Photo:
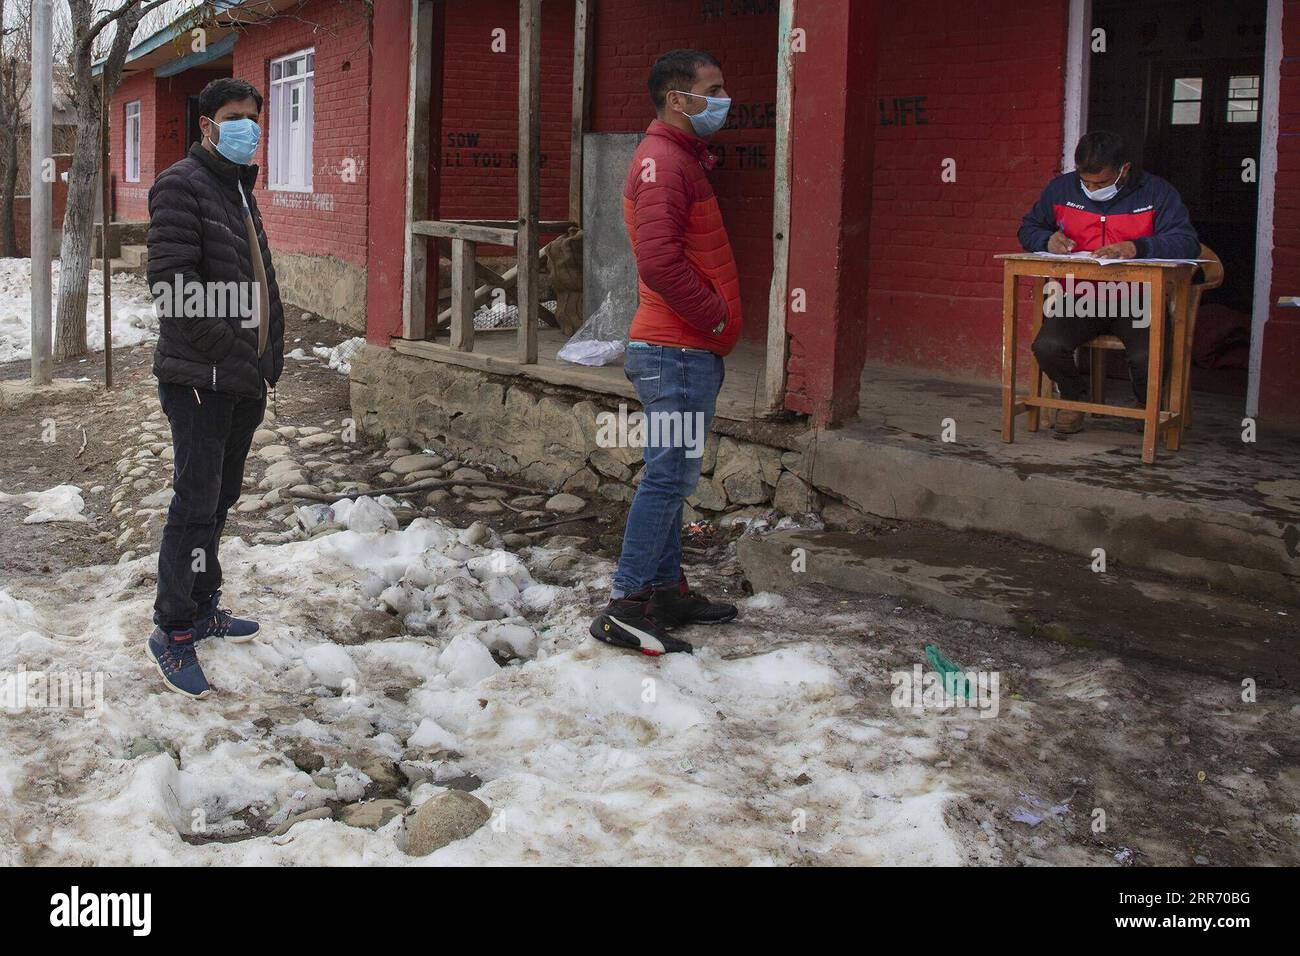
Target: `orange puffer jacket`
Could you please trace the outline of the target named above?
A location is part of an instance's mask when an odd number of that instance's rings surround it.
[[[733,347],[741,332],[741,309],[737,269],[716,198],[704,171],[714,164],[703,139],[655,119],[635,153],[627,175],[624,194],[624,219],[638,268],[640,302],[630,330],[630,338],[655,344],[701,349],[725,356]],[[715,335],[713,329],[724,323],[722,330]]]

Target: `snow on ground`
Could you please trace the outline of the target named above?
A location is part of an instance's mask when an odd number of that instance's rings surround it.
[[[13,502],[24,505],[31,511],[24,519],[24,524],[32,524],[64,521],[85,523],[87,519],[84,513],[85,503],[80,493],[81,488],[71,485],[60,485],[42,491],[13,494],[0,493],[0,502]]]
[[[32,281],[31,260],[26,258],[0,258],[0,363],[30,358],[31,286]],[[120,272],[111,277],[113,343],[115,347],[131,346],[157,338],[158,322],[145,278]],[[103,280],[101,271],[92,269],[90,273],[87,314],[87,336],[89,348],[94,352],[103,349]],[[52,262],[52,317],[57,324],[57,301],[60,263],[57,259]]]
[[[350,374],[351,360],[355,355],[365,344],[365,337],[355,337],[346,340],[333,347],[317,346],[312,348],[312,355],[325,361],[330,369],[336,370],[341,374],[346,375]],[[290,357],[303,359],[308,357],[299,348],[290,353]]]
[[[304,361],[322,360],[328,368],[344,375],[350,375],[352,357],[365,345],[365,337],[353,337],[331,347],[317,343],[309,352],[300,346],[293,348],[285,353],[286,359]],[[295,344],[302,339],[294,339]]]
[[[780,638],[771,619],[783,602],[759,595],[743,609],[754,643],[725,657],[700,638],[696,654],[652,659],[606,647],[586,635],[591,605],[603,602],[611,566],[587,555],[563,584],[537,582],[558,552],[536,546],[520,556],[503,550],[482,524],[463,531],[422,517],[400,531],[339,531],[285,544],[249,546],[235,538],[223,547],[227,602],[262,621],[262,635],[250,644],[203,641],[198,651],[216,695],[196,702],[163,690],[145,653],[157,556],[72,571],[39,586],[0,590],[0,672],[81,671],[103,675],[103,704],[96,718],[60,709],[7,715],[0,764],[0,860],[66,864],[681,863],[958,863],[962,858],[943,813],[955,785],[932,767],[943,718],[898,721],[865,713],[853,685],[876,679],[871,642]],[[409,857],[400,847],[401,818],[372,831],[329,819],[300,821],[285,836],[239,839],[334,798],[357,799],[370,779],[355,768],[375,757],[427,770],[429,780],[403,781],[402,796],[413,806],[444,790],[433,782],[473,773],[484,782],[474,793],[493,809],[490,824],[426,857]],[[304,746],[325,756],[324,769],[309,775],[285,755]],[[401,624],[380,635],[385,607],[399,612]],[[196,840],[197,821],[228,843]],[[489,650],[514,660],[499,667]]]

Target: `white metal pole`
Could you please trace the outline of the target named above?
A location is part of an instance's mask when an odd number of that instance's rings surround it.
[[[1282,0],[1269,0],[1267,8],[1264,68],[1260,94],[1261,141],[1257,173],[1258,205],[1251,335],[1249,346],[1248,375],[1245,415],[1252,418],[1258,417],[1265,329],[1272,308],[1271,289],[1273,276],[1274,220],[1276,201],[1276,179],[1279,162],[1279,140],[1281,81],[1281,64],[1283,52]]]
[[[1061,172],[1070,172],[1075,169],[1074,154],[1079,138],[1087,129],[1091,51],[1092,0],[1070,0],[1065,63],[1065,79],[1063,141]]]
[[[52,0],[33,0],[32,11],[31,100],[30,128],[31,156],[30,192],[30,241],[32,272],[31,301],[31,379],[33,386],[49,385],[52,378],[52,279],[51,274],[52,218],[52,178],[54,174],[52,155]]]

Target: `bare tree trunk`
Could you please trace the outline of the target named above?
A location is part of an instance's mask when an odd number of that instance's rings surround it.
[[[3,180],[0,184],[0,247],[5,257],[13,257],[17,255],[16,227],[14,209],[16,194],[18,171],[18,137],[9,132],[4,138],[4,150],[5,160]]]
[[[9,257],[17,256],[18,250],[14,207],[19,169],[19,146],[23,124],[21,105],[30,83],[21,75],[20,63],[30,57],[30,0],[20,0],[14,22],[0,40],[0,167],[3,171],[0,181],[0,254]],[[6,22],[7,0],[0,0],[0,27]]]
[[[77,117],[77,136],[69,178],[68,199],[63,223],[54,358],[58,361],[87,354],[86,316],[95,202],[95,180],[100,160],[99,137],[100,111],[110,105],[101,103],[100,83],[91,73],[93,55],[91,34],[110,13],[92,25],[91,0],[68,0],[73,30],[72,95]],[[116,30],[103,67],[107,74],[107,94],[110,98],[119,84],[123,64],[142,11],[149,8],[136,0],[127,0],[131,5],[117,18]]]
[[[85,355],[87,351],[87,314],[89,274],[91,263],[91,246],[94,224],[96,175],[99,162],[98,127],[98,109],[89,115],[85,108],[78,110],[76,143],[69,177],[67,203],[64,219],[60,258],[57,328],[53,352],[56,361]]]

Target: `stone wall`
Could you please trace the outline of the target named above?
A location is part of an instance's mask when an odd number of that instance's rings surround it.
[[[351,407],[358,426],[365,433],[385,438],[404,437],[424,447],[446,450],[461,459],[491,466],[531,484],[614,501],[631,501],[642,467],[640,448],[606,448],[597,443],[599,413],[618,413],[618,398],[558,387],[522,377],[500,376],[398,353],[368,344],[352,361]],[[837,505],[824,501],[798,477],[802,455],[718,433],[717,421],[704,449],[701,481],[686,510],[685,520],[720,519],[727,513],[778,510],[795,516]]]
[[[273,244],[274,263],[283,300],[363,334],[366,326],[366,270],[362,267],[333,257],[308,255],[275,249]]]

